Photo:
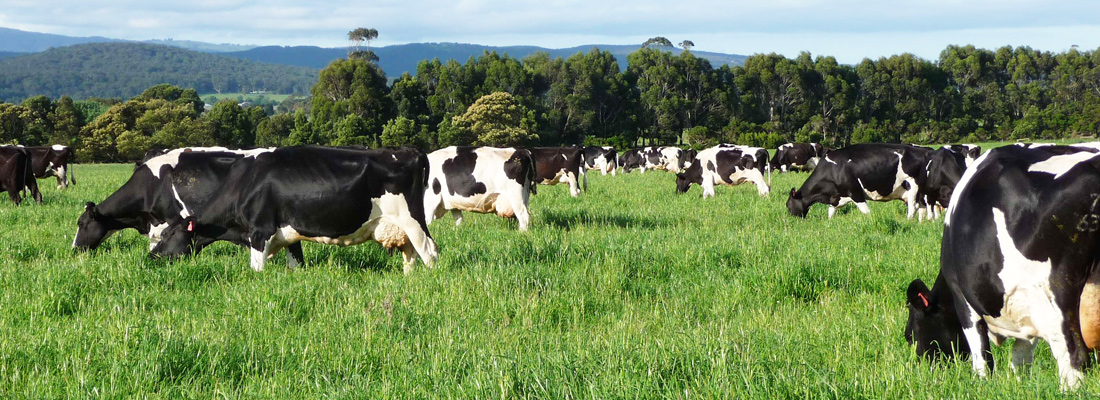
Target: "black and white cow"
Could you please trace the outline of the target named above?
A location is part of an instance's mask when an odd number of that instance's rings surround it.
[[[965,167],[969,167],[981,155],[982,151],[980,146],[972,144],[962,144],[958,145],[947,145],[942,147],[960,154],[964,157],[965,163]]]
[[[638,148],[625,151],[618,156],[618,165],[623,169],[624,173],[628,173],[635,169],[642,169],[644,173],[645,162],[645,158],[642,154],[642,149],[636,149]]]
[[[232,165],[241,158],[252,157],[272,149],[220,151],[201,151],[190,148],[164,151],[162,155],[153,157],[138,165],[131,176],[125,184],[98,204],[87,202],[83,213],[78,220],[78,228],[72,247],[84,250],[94,250],[113,233],[126,229],[134,229],[150,238],[150,250],[158,243],[169,220],[177,216],[187,216],[203,206],[221,187]],[[288,262],[298,261],[288,257]],[[295,250],[300,254],[300,247]]]
[[[645,160],[645,164],[642,170],[643,174],[646,169],[663,170],[678,173],[684,168],[684,164],[686,160],[684,150],[678,147],[668,146],[662,146],[658,147],[645,147],[642,151]]]
[[[770,163],[771,169],[781,172],[794,171],[812,171],[826,154],[825,147],[818,143],[786,143],[778,147],[776,152]]]
[[[908,218],[912,219],[917,207],[918,190],[916,180],[928,157],[929,149],[906,145],[874,143],[854,145],[829,152],[799,190],[791,189],[787,203],[789,213],[804,218],[814,203],[823,203],[829,206],[828,215],[830,219],[835,213],[837,208],[853,202],[863,214],[870,214],[866,200],[885,201],[903,199],[908,207]]]
[[[589,170],[599,170],[603,176],[609,173],[614,176],[618,167],[618,162],[617,151],[612,147],[586,146],[584,150],[585,167]]]
[[[404,273],[410,273],[417,256],[429,267],[437,257],[437,247],[427,228],[423,205],[429,167],[427,156],[417,150],[366,150],[312,146],[275,149],[234,163],[224,183],[204,206],[186,217],[173,219],[163,233],[163,239],[151,250],[152,256],[179,256],[197,252],[214,242],[223,240],[247,247],[251,250],[251,268],[262,271],[266,259],[283,248],[305,241],[346,246],[373,240],[388,249],[401,249],[404,259]]]
[[[70,164],[75,158],[74,150],[70,147],[61,145],[54,145],[52,146],[30,146],[25,148],[30,152],[32,159],[32,167],[35,178],[40,179],[51,177],[56,177],[58,184],[57,189],[67,188],[71,181],[74,186],[76,183],[76,178],[71,173]]]
[[[570,196],[575,197],[580,196],[582,180],[586,180],[586,175],[584,164],[583,148],[576,146],[571,147],[536,147],[528,149],[535,163],[536,183],[544,185],[555,185],[559,183],[568,183],[570,188]]]
[[[28,150],[20,146],[0,146],[0,190],[7,192],[11,201],[18,206],[23,200],[22,193],[28,190],[31,197],[38,203],[42,204],[42,196],[38,189],[37,183],[33,175],[31,154]]]
[[[699,184],[703,189],[703,198],[715,195],[715,184],[731,186],[737,185],[747,182],[753,182],[756,186],[759,194],[763,196],[768,194],[770,189],[764,178],[764,172],[767,167],[767,153],[765,149],[746,147],[725,147],[718,146],[699,151],[694,161],[684,171],[677,174],[677,192],[682,193],[687,192],[691,184]],[[762,157],[757,150],[764,150]]]
[[[535,192],[536,176],[535,166],[530,151],[524,149],[458,146],[453,146],[434,151],[428,155],[430,167],[427,192],[424,197],[426,221],[429,225],[434,219],[442,217],[445,211],[450,210],[458,226],[462,221],[462,211],[482,213],[494,213],[505,218],[516,218],[520,232],[529,228],[530,215],[528,210],[529,196]]]
[[[946,213],[938,276],[930,291],[920,279],[914,280],[907,289],[909,316],[904,337],[927,357],[969,355],[976,374],[984,376],[994,367],[989,342],[996,344],[1007,338],[1014,338],[1012,369],[1031,363],[1036,338],[1047,341],[1057,364],[1063,390],[1078,386],[1084,367],[1091,363],[1090,351],[1100,344],[1100,245],[1100,157],[1095,144],[1083,146],[1055,146],[1029,148],[1006,146],[989,150],[967,169],[952,197]]]
[[[918,193],[918,203],[923,206],[919,211],[918,219],[922,220],[926,217],[931,220],[939,218],[939,211],[947,207],[954,189],[965,171],[966,165],[964,156],[945,147],[931,152],[927,161],[917,177]]]

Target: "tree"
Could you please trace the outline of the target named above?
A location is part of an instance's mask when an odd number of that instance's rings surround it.
[[[666,38],[661,36],[657,36],[647,40],[642,44],[642,48],[649,48],[650,46],[665,47],[674,47],[671,41]]]
[[[353,53],[349,48],[349,59],[351,54],[360,52],[360,46],[363,41],[367,42],[368,53],[370,48],[369,46],[370,40],[374,39],[378,37],[378,31],[373,28],[365,28],[359,27],[348,32],[348,40],[356,43],[355,50]]]
[[[383,124],[390,119],[392,107],[391,99],[388,95],[387,79],[384,73],[376,64],[358,59],[342,59],[334,61],[320,72],[317,84],[312,89],[310,120],[313,130],[322,144],[333,143],[337,136],[336,125],[342,123],[340,135],[346,139],[351,140],[352,136],[364,136],[364,139],[354,139],[361,143],[373,142],[381,132]],[[347,120],[348,115],[355,115],[358,120]]]
[[[381,136],[381,145],[393,147],[410,146],[427,150],[428,144],[422,135],[422,131],[414,120],[400,116],[386,123]]]
[[[683,47],[684,51],[690,51],[691,48],[694,47],[694,43],[690,40],[684,40],[679,44],[682,49]]]
[[[469,132],[470,136],[476,137],[475,145],[503,147],[527,145],[537,140],[538,136],[530,132],[526,127],[530,125],[525,118],[527,110],[515,100],[513,96],[505,92],[495,92],[480,98],[461,116],[454,117],[453,124],[457,129]]]

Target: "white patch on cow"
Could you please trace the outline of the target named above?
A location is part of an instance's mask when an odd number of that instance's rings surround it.
[[[968,167],[964,172],[951,196],[945,216],[945,226],[950,226],[950,222],[954,212],[957,203],[963,194],[979,168],[991,152],[986,152],[979,157],[974,163],[972,167]]]
[[[162,240],[162,233],[169,225],[167,222],[156,225],[150,224],[148,236],[150,241],[149,242],[149,249],[151,252],[155,246]]]
[[[778,148],[778,150],[785,150],[783,149],[793,148],[793,144],[791,143],[785,143],[787,144],[780,145]]]
[[[181,198],[175,185],[173,183],[172,188],[174,197],[181,207],[180,216],[183,218],[187,218],[192,215],[188,210],[186,205]]]
[[[856,203],[855,203],[858,210],[862,213],[866,215],[870,215],[870,210],[866,202],[858,202]]]
[[[828,155],[825,156],[825,161],[831,163],[835,165],[837,165],[838,164],[834,161],[830,159]]]
[[[61,151],[65,150],[66,146],[60,145],[55,145],[57,144],[53,145],[52,144],[51,148],[56,151]]]
[[[1064,317],[1055,300],[1050,284],[1052,266],[1049,259],[1044,261],[1032,260],[1021,253],[1009,231],[1004,212],[997,208],[992,208],[993,220],[996,229],[999,249],[1004,261],[1001,270],[997,275],[1004,290],[1003,306],[999,317],[983,316],[990,332],[1001,336],[1029,340],[1039,337],[1047,341],[1058,364],[1061,381],[1063,388],[1075,387],[1081,378],[1081,371],[1073,370],[1066,341],[1062,329]]]
[[[244,158],[254,158],[262,154],[272,152],[277,148],[273,147],[268,148],[260,148],[248,150],[226,150],[229,152],[240,154],[244,156]]]
[[[166,165],[171,168],[175,168],[179,161],[179,156],[183,152],[171,151],[169,153],[152,158],[145,162],[144,166],[148,168],[152,172],[153,176],[159,179],[162,167]]]
[[[1028,170],[1030,172],[1041,172],[1055,175],[1054,180],[1059,178],[1075,166],[1081,163],[1098,156],[1098,153],[1086,152],[1079,152],[1062,155],[1057,155],[1053,156],[1048,159],[1031,165]]]

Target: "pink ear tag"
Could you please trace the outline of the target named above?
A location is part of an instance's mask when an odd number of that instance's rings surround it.
[[[187,230],[189,232],[193,232],[194,230],[194,225],[193,221],[189,221],[188,223]]]

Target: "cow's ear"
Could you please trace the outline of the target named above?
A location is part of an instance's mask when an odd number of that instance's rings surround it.
[[[919,310],[923,311],[929,309],[931,305],[931,295],[929,290],[923,281],[919,279],[915,279],[909,286],[907,290],[907,300],[910,305]]]
[[[95,207],[95,203],[89,201],[85,203],[85,210],[93,210]]]
[[[801,199],[802,197],[801,193],[800,193],[793,187],[792,186],[789,196],[792,198],[797,199]]]

